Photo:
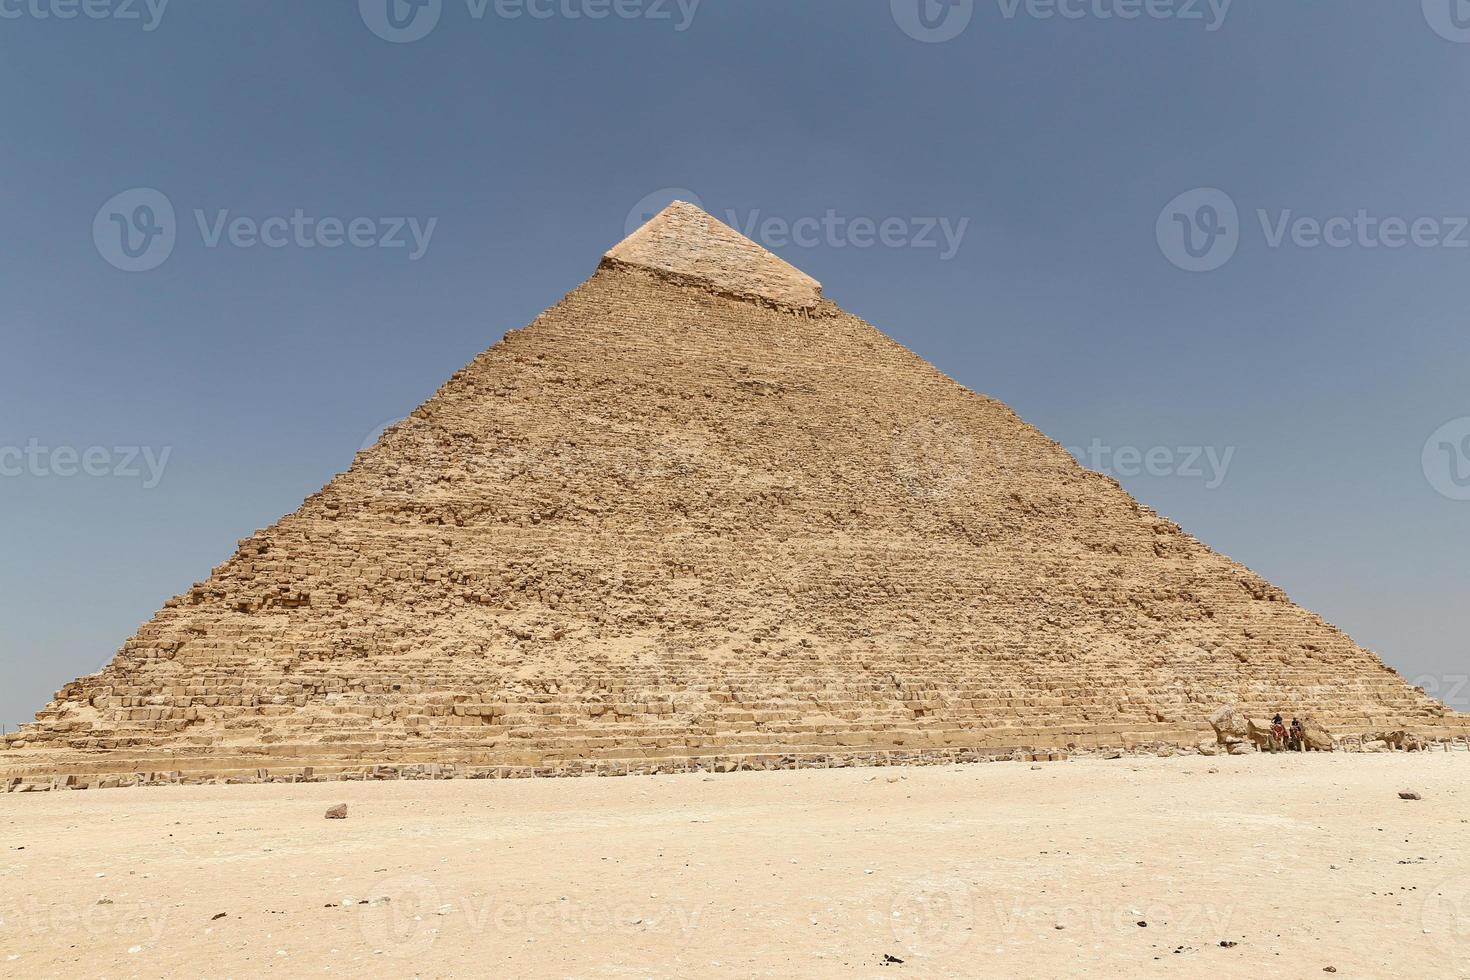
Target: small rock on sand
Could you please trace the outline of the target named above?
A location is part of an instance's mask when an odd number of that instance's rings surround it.
[[[339,804],[326,811],[325,818],[331,820],[342,820],[347,818],[348,812],[347,804]]]

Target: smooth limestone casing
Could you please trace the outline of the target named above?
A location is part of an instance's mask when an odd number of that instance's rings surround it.
[[[1250,715],[1309,714],[1340,734],[1407,728],[1425,734],[1470,735],[1465,719],[1408,685],[1371,653],[1247,569],[1215,553],[1132,499],[1114,480],[1088,471],[1002,404],[966,389],[875,329],[820,298],[820,286],[782,262],[746,264],[703,234],[687,256],[660,232],[656,269],[632,246],[611,252],[595,275],[536,321],[481,355],[297,511],[243,542],[234,556],[145,624],[102,673],[74,681],[0,752],[4,774],[176,771],[202,773],[425,762],[528,766],[751,755],[1187,744],[1212,735],[1207,716],[1228,702]],[[689,224],[684,204],[657,221]]]

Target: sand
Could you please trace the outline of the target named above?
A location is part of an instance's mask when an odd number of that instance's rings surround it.
[[[360,783],[138,789],[0,796],[0,972],[7,976],[309,975],[358,976],[1112,976],[1311,977],[1335,967],[1337,977],[1470,977],[1470,752],[1403,755],[1082,760],[1060,763],[560,780]],[[347,821],[324,820],[326,808],[347,802]],[[1399,800],[1401,788],[1423,793],[1419,803]]]

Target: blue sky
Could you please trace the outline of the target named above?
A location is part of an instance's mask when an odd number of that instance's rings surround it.
[[[5,518],[0,580],[0,723],[24,722],[67,679],[100,668],[138,624],[342,469],[384,423],[408,413],[459,367],[580,283],[648,201],[682,188],[823,282],[826,293],[971,387],[999,398],[1209,544],[1250,565],[1442,696],[1470,702],[1459,612],[1470,511],[1470,231],[1470,123],[1458,105],[1470,81],[1470,3],[1454,0],[1347,5],[1277,0],[974,0],[684,0],[430,0],[421,8],[385,0],[0,0],[0,81],[4,87],[0,244],[0,502]]]

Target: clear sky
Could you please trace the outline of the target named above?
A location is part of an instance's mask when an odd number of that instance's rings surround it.
[[[635,216],[681,188],[823,282],[826,293],[971,387],[997,397],[1207,543],[1259,571],[1439,695],[1470,705],[1463,608],[1470,525],[1470,224],[1469,2],[1437,0],[1353,4],[1274,0],[738,0],[101,0],[0,0],[0,341],[6,380],[0,391],[0,721],[14,727],[73,676],[94,671],[159,607],[340,471],[386,422],[407,414],[455,370],[583,281]]]

